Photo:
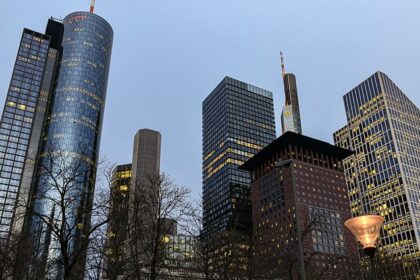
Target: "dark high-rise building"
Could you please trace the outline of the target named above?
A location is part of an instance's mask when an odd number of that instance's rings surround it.
[[[31,239],[32,247],[23,249],[33,251],[40,262],[35,266],[42,267],[47,261],[56,264],[60,262],[59,243],[52,233],[49,223],[61,221],[63,213],[53,201],[57,201],[64,192],[68,203],[65,208],[67,224],[78,226],[66,228],[73,237],[69,242],[68,249],[70,253],[77,249],[90,226],[90,212],[92,204],[102,124],[111,54],[113,35],[112,27],[102,18],[95,14],[86,12],[78,12],[67,15],[63,21],[49,20],[45,34],[24,29],[1,122],[0,141],[0,238],[5,239],[10,232],[12,224],[18,233],[23,226],[27,237]],[[57,181],[55,175],[62,176],[64,171],[71,172],[75,166],[82,172],[74,176],[71,190],[63,191],[69,184],[62,179]],[[60,278],[62,271],[60,265],[55,265],[50,269],[44,268],[51,279]],[[77,255],[83,261],[83,255]]]
[[[115,280],[124,275],[127,256],[128,252],[126,242],[128,230],[129,208],[129,192],[131,183],[132,171],[132,165],[130,164],[116,166],[113,172],[112,189],[112,197],[109,214],[109,219],[107,233],[108,238],[106,246],[107,246],[107,257],[105,261],[105,269],[106,279]]]
[[[337,146],[352,150],[356,153],[344,160],[344,166],[352,215],[377,214],[382,216],[386,219],[380,235],[379,254],[393,261],[402,263],[400,270],[404,275],[399,275],[394,279],[413,279],[420,269],[420,135],[420,112],[417,106],[382,72],[377,72],[343,96],[348,124],[334,134],[334,140]]]
[[[142,227],[147,228],[153,227],[155,223],[151,216],[146,214],[144,214],[151,210],[144,207],[150,207],[155,204],[145,200],[153,200],[152,198],[159,197],[155,186],[157,177],[160,173],[161,138],[161,134],[157,131],[146,129],[140,129],[136,134],[134,138],[133,154],[132,171],[132,175],[130,189],[130,208],[135,212],[130,214],[130,219],[139,219],[142,220]],[[136,251],[138,255],[134,258],[140,258],[147,266],[149,261],[145,246],[141,246]],[[153,238],[149,235],[150,236],[142,236],[145,240]],[[158,214],[159,209],[152,209]],[[148,230],[146,234],[151,234]]]
[[[161,140],[161,134],[157,131],[152,130],[148,129],[140,129],[136,134],[134,138],[133,156],[132,169],[133,186],[137,183],[147,183],[151,176],[156,176],[160,171]]]
[[[258,279],[280,279],[290,277],[290,270],[295,279],[309,279],[321,277],[325,279],[347,279],[351,272],[357,270],[357,257],[352,259],[357,253],[356,243],[351,232],[344,228],[344,221],[351,217],[343,169],[340,161],[353,153],[352,152],[312,138],[291,132],[286,132],[242,165],[240,169],[250,171],[252,179],[251,191],[253,214],[253,231],[255,267]]]
[[[24,29],[21,40],[1,120],[0,137],[0,244],[6,240],[11,232],[13,227],[18,232],[22,225],[34,170],[34,164],[37,154],[48,103],[53,87],[59,48],[56,41],[61,40],[62,32],[62,25],[50,19],[45,35],[31,30]]]
[[[273,101],[272,93],[268,91],[226,76],[203,102],[203,200],[203,236],[213,240],[219,235],[233,231],[243,234],[245,240],[251,231],[250,177],[248,172],[238,169],[238,167],[275,139],[275,127]],[[235,240],[239,245],[245,241]]]
[[[282,65],[282,73],[284,86],[285,100],[285,105],[284,105],[281,117],[282,125],[282,132],[291,131],[302,135],[302,130],[300,112],[299,105],[297,88],[295,75],[291,73],[286,73],[284,65],[283,56],[281,57]]]
[[[105,267],[106,279],[116,280],[123,276],[127,270],[127,261],[130,257],[131,252],[127,249],[127,233],[129,229],[130,204],[137,203],[139,201],[133,201],[135,198],[134,192],[141,190],[146,191],[151,179],[160,173],[161,134],[157,131],[146,129],[140,129],[136,134],[134,138],[133,153],[133,164],[118,165],[113,172],[113,183],[112,190],[113,194],[111,204],[108,227],[107,256]],[[175,222],[166,220],[167,226],[169,226]]]

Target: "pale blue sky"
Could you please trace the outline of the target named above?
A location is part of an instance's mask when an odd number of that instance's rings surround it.
[[[420,1],[346,0],[335,1],[235,0],[169,0],[127,1],[97,0],[96,13],[102,16],[113,26],[115,35],[101,146],[101,154],[118,163],[130,163],[133,137],[138,128],[158,129],[162,134],[162,170],[168,173],[179,183],[190,187],[197,198],[201,191],[201,102],[226,74],[273,92],[275,97],[276,121],[278,128],[283,97],[279,58],[279,49],[285,53],[287,70],[294,73],[297,77],[304,134],[331,142],[333,132],[346,123],[342,95],[377,70],[384,71],[418,106],[420,99]],[[24,27],[43,32],[48,18],[52,16],[60,18],[73,11],[89,9],[90,0],[0,0],[0,105],[4,102],[21,33]]]

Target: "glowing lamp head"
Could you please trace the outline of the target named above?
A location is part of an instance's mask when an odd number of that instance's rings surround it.
[[[366,215],[362,216],[356,217],[350,219],[345,222],[345,226],[353,233],[356,238],[363,246],[364,251],[368,254],[373,254],[375,250],[376,246],[376,242],[379,236],[379,233],[383,223],[384,223],[384,217],[377,215]]]

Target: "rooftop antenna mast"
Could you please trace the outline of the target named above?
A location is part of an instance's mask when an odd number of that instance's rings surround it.
[[[284,59],[282,51],[280,51],[281,60],[282,76],[284,77],[286,75],[285,66]]]
[[[90,13],[93,13],[94,12],[95,0],[91,0],[90,11]]]

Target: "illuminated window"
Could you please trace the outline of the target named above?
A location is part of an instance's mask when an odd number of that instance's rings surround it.
[[[121,185],[119,188],[120,191],[128,191],[128,189],[129,189],[127,185]]]

